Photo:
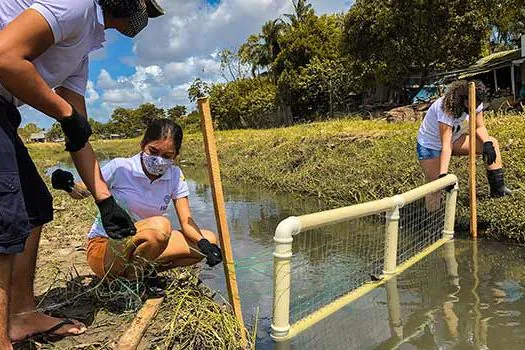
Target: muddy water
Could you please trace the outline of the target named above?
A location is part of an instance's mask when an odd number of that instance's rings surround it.
[[[303,333],[289,343],[275,345],[269,337],[272,292],[271,288],[273,232],[279,221],[291,215],[298,215],[326,209],[324,205],[316,200],[277,194],[256,187],[238,184],[225,186],[226,207],[237,266],[238,280],[245,320],[250,324],[258,313],[258,349],[525,349],[525,247],[483,241],[476,243],[461,239],[448,244],[383,287],[372,292]],[[215,223],[210,190],[203,169],[184,168],[191,194],[190,199],[193,214],[201,227],[215,229]],[[226,295],[222,268],[205,268],[202,278],[210,286]],[[336,272],[344,268],[344,262],[312,261],[319,270],[334,271],[334,264],[338,264]],[[336,273],[326,281],[340,277]]]

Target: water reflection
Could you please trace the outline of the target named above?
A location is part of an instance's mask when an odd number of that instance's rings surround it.
[[[226,209],[229,222],[234,253],[237,264],[238,282],[245,319],[249,322],[259,309],[258,349],[461,349],[522,349],[525,342],[525,301],[524,294],[525,272],[525,250],[521,247],[488,242],[474,242],[459,240],[447,244],[399,276],[301,334],[290,342],[274,344],[269,337],[272,297],[272,267],[273,234],[278,222],[289,216],[314,212],[328,208],[317,200],[279,194],[254,186],[225,184]],[[343,281],[356,266],[366,266],[362,275],[364,279],[372,268],[365,263],[377,258],[356,249],[348,241],[356,238],[365,242],[376,242],[375,237],[382,237],[381,217],[377,221],[365,221],[335,226],[330,229],[298,236],[294,245],[296,259],[302,260],[304,282],[296,281],[295,288],[314,288],[308,282],[308,271],[317,276],[321,275],[326,283],[313,286],[320,291],[329,289],[337,279]],[[200,227],[216,229],[211,194],[204,169],[182,168],[188,179],[192,211]],[[206,268],[202,276],[206,283],[226,295],[222,268]],[[323,244],[326,248],[322,253],[315,249]],[[173,222],[177,225],[176,218],[172,213]]]

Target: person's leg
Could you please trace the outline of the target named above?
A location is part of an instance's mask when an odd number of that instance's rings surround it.
[[[165,271],[178,266],[189,266],[197,263],[204,259],[204,255],[200,254],[196,243],[188,240],[181,232],[174,230],[171,235],[168,246],[165,250],[156,260],[158,266],[157,271]],[[217,237],[213,232],[206,230],[201,230],[203,236],[213,244],[217,244]]]
[[[145,270],[149,270],[150,267],[168,246],[171,230],[171,224],[168,218],[160,216],[142,220],[136,223],[137,231],[136,235],[122,241],[108,240],[108,246],[105,253],[104,264],[106,273],[114,277],[119,276],[132,279],[139,278]]]
[[[468,135],[462,135],[453,145],[453,156],[468,156],[470,153],[470,143]],[[492,141],[496,152],[496,161],[491,166],[487,165],[487,170],[501,169],[503,167],[499,143],[494,137],[490,137],[490,141]],[[483,142],[477,139],[476,147],[476,151],[477,155],[481,155],[483,148]]]
[[[490,190],[490,195],[493,197],[501,197],[506,195],[510,195],[513,193],[505,186],[503,166],[499,143],[496,138],[490,137],[490,141],[492,141],[496,154],[496,161],[490,165],[486,164],[487,174]],[[459,140],[454,143],[453,148],[453,155],[465,156],[470,153],[470,144],[467,136],[463,135]],[[481,155],[483,148],[483,143],[477,138],[476,153]]]
[[[440,157],[428,159],[423,159],[419,161],[424,173],[426,182],[431,182],[437,180],[439,176],[440,168]],[[441,197],[439,193],[436,193],[425,196],[425,207],[429,212],[433,212],[439,208],[441,202]]]
[[[23,253],[15,257],[13,265],[10,307],[10,324],[9,333],[13,341],[23,340],[30,336],[44,332],[63,322],[63,319],[55,318],[36,311],[33,286],[40,235],[42,226],[53,220],[53,212],[52,197],[47,188],[21,139],[17,135],[16,131],[21,119],[17,109],[11,105],[7,114],[8,125],[5,130],[12,142],[14,147],[21,190],[23,197],[23,202],[29,223],[29,229],[31,233],[27,239]],[[74,324],[67,324],[52,333],[56,335],[76,335],[84,332],[86,328],[82,323],[70,321]]]
[[[13,259],[13,255],[8,255],[0,254],[0,349],[12,350],[11,340],[8,334],[9,310],[9,302],[11,279],[11,274]]]
[[[12,274],[15,255],[23,252],[25,243],[30,231],[30,224],[22,192],[21,178],[17,162],[16,145],[17,138],[16,131],[11,122],[10,117],[13,109],[17,111],[13,106],[0,99],[0,349],[11,349],[9,332],[10,324],[9,316],[11,291],[16,290]]]
[[[25,249],[23,253],[15,257],[12,274],[13,284],[10,302],[10,328],[9,333],[12,341],[19,341],[48,330],[63,321],[63,319],[49,316],[41,312],[37,312],[34,295],[34,280],[38,250],[41,232],[42,227],[37,227],[32,232],[26,242]],[[72,320],[73,324],[67,324],[52,333],[56,335],[78,335],[84,333],[86,329],[85,325],[77,321]]]

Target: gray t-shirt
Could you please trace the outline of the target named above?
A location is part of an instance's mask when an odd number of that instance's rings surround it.
[[[456,142],[462,135],[468,133],[469,125],[468,126],[469,116],[466,112],[459,118],[455,118],[446,114],[442,108],[443,98],[440,98],[434,102],[429,109],[419,129],[417,137],[417,142],[424,147],[435,150],[441,150],[442,148],[441,137],[439,127],[439,123],[443,123],[452,127],[453,134],[452,139],[452,143]],[[477,107],[477,112],[479,113],[483,111],[483,102]]]
[[[30,9],[38,11],[48,23],[53,33],[55,44],[32,62],[44,80],[50,88],[65,87],[81,95],[85,95],[88,76],[88,57],[89,53],[100,48],[105,40],[104,29],[104,20],[102,10],[95,0],[0,0],[0,31],[24,11]],[[15,98],[4,88],[0,84],[0,95],[18,106],[24,104]]]

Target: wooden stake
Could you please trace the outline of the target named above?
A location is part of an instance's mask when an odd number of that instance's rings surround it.
[[[469,139],[470,143],[469,166],[470,171],[469,184],[470,210],[470,229],[472,239],[477,239],[477,215],[476,180],[476,159],[477,155],[476,148],[477,143],[476,136],[477,105],[476,96],[476,88],[475,83],[470,83],[469,88],[469,122],[470,126]]]
[[[224,259],[223,262],[230,303],[232,306],[234,313],[242,328],[241,334],[243,342],[246,344],[246,337],[242,312],[236,277],[232,247],[227,221],[222,184],[218,157],[217,152],[210,107],[209,97],[198,99],[198,103],[201,116],[201,125],[204,137],[204,141],[211,187],[219,237]]]
[[[156,315],[164,299],[165,298],[156,298],[154,299],[148,299],[142,307],[134,319],[130,327],[120,339],[115,349],[120,350],[136,350],[150,323]]]

